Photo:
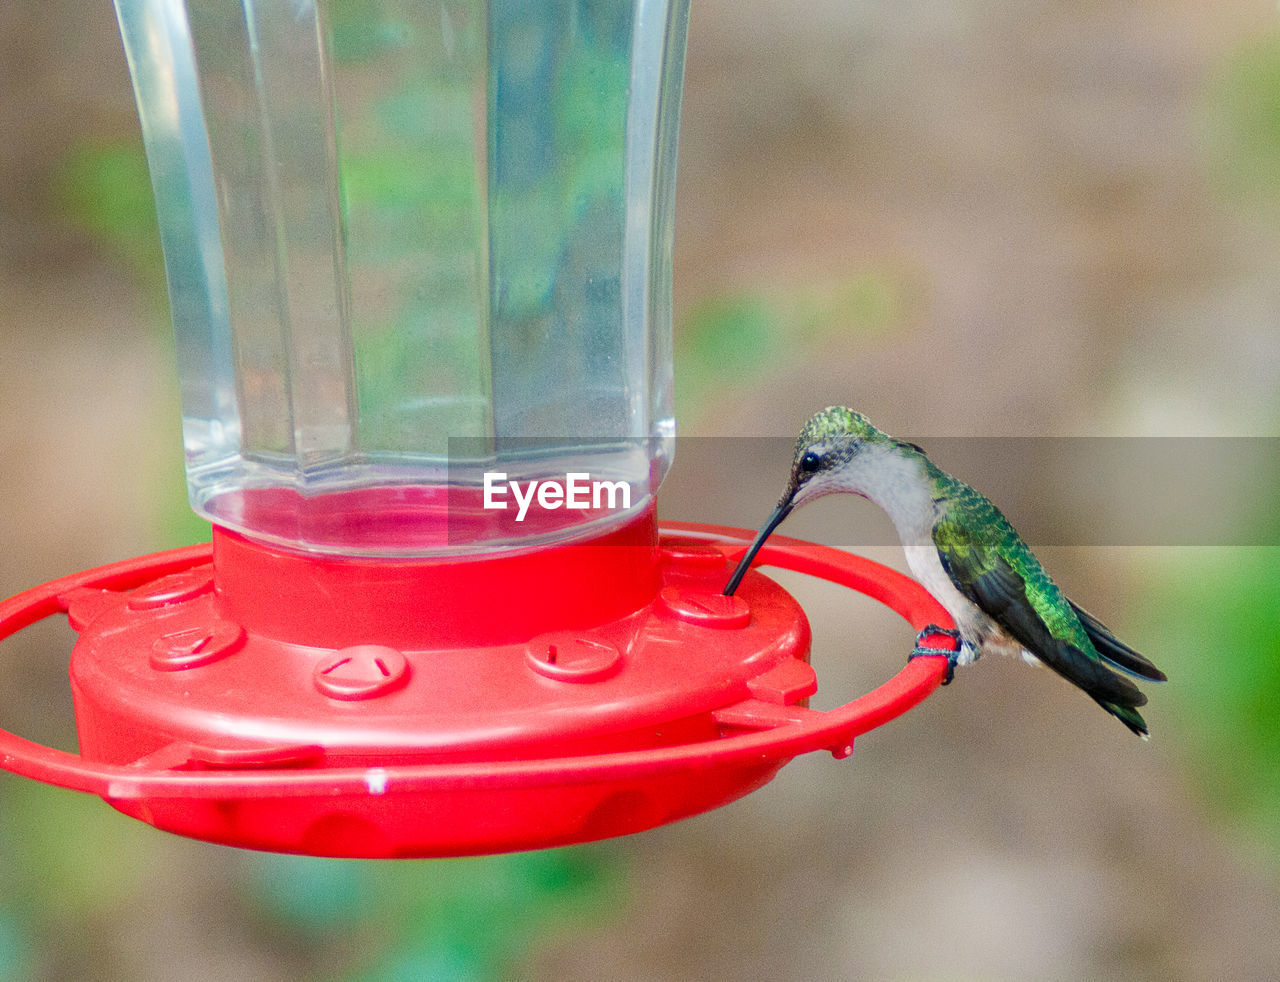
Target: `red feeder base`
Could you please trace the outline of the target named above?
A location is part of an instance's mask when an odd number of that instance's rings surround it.
[[[765,784],[791,757],[820,748],[846,757],[856,736],[916,705],[940,684],[946,659],[917,658],[885,685],[835,711],[807,709],[817,679],[808,664],[809,628],[801,608],[781,587],[762,575],[750,573],[734,598],[719,595],[731,566],[752,538],[750,532],[689,525],[669,525],[659,539],[651,512],[593,542],[462,562],[332,559],[277,551],[216,528],[213,544],[158,554],[66,577],[0,604],[0,638],[62,610],[81,634],[70,661],[81,756],[63,753],[0,731],[0,765],[21,775],[100,795],[114,807],[168,831],[236,846],[329,856],[408,857],[460,855],[554,846],[635,832],[723,805]],[[915,626],[951,624],[943,610],[915,582],[875,563],[823,547],[775,536],[760,553],[760,562],[809,573],[866,593],[900,611]]]

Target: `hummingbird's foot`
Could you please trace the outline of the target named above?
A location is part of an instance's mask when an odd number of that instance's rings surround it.
[[[958,663],[961,652],[961,635],[958,630],[942,628],[934,624],[929,624],[918,633],[915,647],[908,657],[908,661],[920,656],[941,656],[947,658],[947,673],[940,685],[948,685],[953,681],[955,668]],[[958,643],[956,648],[925,647],[924,642],[926,638],[935,635],[940,635],[954,639]]]

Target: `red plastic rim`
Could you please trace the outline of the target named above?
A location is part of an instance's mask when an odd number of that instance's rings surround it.
[[[218,841],[234,841],[218,832],[170,826],[162,817],[166,803],[204,801],[223,809],[301,797],[383,803],[387,807],[412,808],[427,796],[476,795],[505,790],[521,794],[565,793],[588,786],[632,787],[645,782],[695,781],[721,773],[749,774],[739,794],[765,783],[779,767],[799,754],[821,749],[846,757],[855,738],[915,707],[938,687],[946,671],[945,657],[911,659],[893,678],[870,692],[830,712],[747,701],[716,717],[724,734],[715,739],[635,750],[556,758],[397,764],[380,767],[264,767],[205,770],[168,770],[161,761],[126,765],[99,763],[0,731],[0,767],[35,780],[101,796],[118,808],[161,827]],[[775,535],[760,552],[757,563],[797,571],[849,587],[894,609],[918,631],[931,624],[946,628],[953,626],[944,609],[915,581],[879,563],[823,546]],[[335,843],[313,836],[305,842],[255,841],[237,844],[332,855],[447,855],[561,844],[651,827],[724,802],[720,801],[672,812],[619,818],[612,813],[633,799],[611,792],[605,813],[583,817],[580,830],[522,837],[507,830],[486,841],[478,839],[448,845],[376,843],[353,847],[344,832]],[[201,545],[112,564],[56,580],[0,603],[0,639],[67,609],[62,597],[79,588],[126,590],[211,561],[211,546]],[[662,546],[678,550],[682,544],[715,548],[729,564],[739,558],[754,534],[749,530],[669,522],[662,527]]]
[[[763,696],[784,704],[797,704],[815,688],[808,622],[795,599],[766,577],[756,577],[743,597],[723,597],[725,555],[710,545],[659,548],[657,522],[651,509],[586,541],[462,558],[356,558],[288,552],[214,528],[212,561],[126,591],[79,589],[60,596],[79,635],[69,662],[80,757],[96,762],[187,770],[211,766],[331,768],[576,757],[715,740],[721,733],[720,711]]]

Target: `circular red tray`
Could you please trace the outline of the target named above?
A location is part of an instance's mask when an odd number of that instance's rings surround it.
[[[673,726],[663,745],[537,757],[490,750],[474,759],[361,761],[359,766],[330,765],[323,753],[237,756],[234,751],[198,760],[158,753],[128,763],[106,762],[49,748],[0,730],[0,766],[17,774],[101,797],[118,810],[171,832],[244,847],[329,856],[406,857],[461,855],[562,845],[639,831],[723,805],[765,784],[789,759],[818,749],[847,757],[856,738],[922,702],[940,683],[946,671],[945,657],[914,658],[884,684],[834,710],[821,711],[806,707],[803,651],[747,696],[708,711],[700,726]],[[153,584],[163,577],[176,597],[186,588],[182,574],[212,561],[211,545],[201,545],[120,562],[53,581],[0,603],[0,639],[67,608],[87,591],[135,591],[134,608],[160,601]],[[904,654],[925,625],[952,626],[946,611],[915,581],[873,561],[823,546],[775,535],[760,551],[757,562],[815,576],[866,594],[904,616],[914,631],[904,638]],[[751,531],[668,522],[658,543],[670,555],[689,551],[708,577],[725,576],[752,538]],[[753,598],[781,588],[752,572],[738,594],[749,610]],[[584,673],[610,671],[596,651],[574,653]],[[710,612],[724,627],[751,615],[736,609]],[[683,597],[665,590],[657,602],[678,608]],[[676,611],[688,620],[698,611]],[[692,664],[700,652],[686,652]]]

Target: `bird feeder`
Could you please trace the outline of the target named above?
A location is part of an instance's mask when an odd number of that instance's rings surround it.
[[[672,458],[670,287],[673,190],[687,0],[338,2],[116,0],[156,193],[176,339],[190,503],[213,527],[212,542],[77,573],[0,604],[0,637],[64,611],[79,636],[69,661],[79,755],[0,733],[0,764],[13,772],[101,796],[116,809],[172,832],[244,847],[333,856],[444,856],[560,845],[642,830],[724,804],[766,783],[788,759],[816,749],[847,756],[855,737],[921,701],[940,683],[946,659],[917,658],[883,686],[832,712],[806,707],[816,687],[806,615],[782,587],[753,571],[732,598],[720,592],[749,532],[656,521],[656,496]],[[834,550],[776,537],[759,558],[867,593],[897,610],[917,628],[951,622],[922,588],[891,570]]]

